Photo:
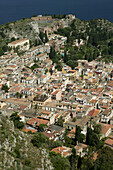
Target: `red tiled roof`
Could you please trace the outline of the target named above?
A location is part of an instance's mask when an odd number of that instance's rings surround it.
[[[42,75],[41,77],[43,80],[46,76],[47,75]]]
[[[52,93],[52,95],[56,95],[59,91],[57,89],[56,91]]]
[[[17,40],[10,43],[8,44],[15,44],[26,41],[28,39],[19,39],[21,40]]]
[[[100,123],[102,128],[101,132],[102,134],[106,134],[110,128],[113,128],[113,125],[106,124],[102,123]]]
[[[41,124],[48,124],[49,121],[47,120],[45,120],[37,118],[32,118],[26,123],[33,126],[35,125],[38,126]]]
[[[52,133],[43,132],[44,135],[49,138],[54,136],[54,134]]]
[[[49,152],[53,152],[63,154],[61,155],[65,157],[67,155],[71,155],[71,149],[66,147],[57,147],[53,149]]]
[[[27,132],[32,131],[30,132],[34,133],[38,131],[34,129],[28,129],[24,127],[22,130],[25,132]]]
[[[113,147],[113,139],[109,138],[105,141],[105,144],[109,145]]]
[[[99,109],[95,109],[91,110],[88,114],[89,116],[93,116],[94,117],[98,115],[100,111]]]

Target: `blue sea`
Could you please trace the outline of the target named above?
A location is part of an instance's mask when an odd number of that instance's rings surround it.
[[[31,17],[32,15],[36,15],[43,14],[41,15],[48,14],[70,14],[70,13],[75,15],[78,18],[84,20],[88,20],[96,18],[104,18],[112,22],[113,22],[113,0],[0,0],[0,24],[4,24],[8,22],[15,21],[20,19],[23,17]]]

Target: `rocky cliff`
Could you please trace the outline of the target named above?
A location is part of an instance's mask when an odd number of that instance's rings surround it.
[[[25,133],[14,128],[14,126],[13,122],[9,120],[9,118],[0,114],[0,169],[5,170],[26,170],[32,169],[35,170],[45,170],[43,169],[49,170],[53,169],[50,162],[48,153],[47,152],[45,149],[40,149],[36,148],[32,145],[31,140],[32,135],[28,134],[25,134]]]

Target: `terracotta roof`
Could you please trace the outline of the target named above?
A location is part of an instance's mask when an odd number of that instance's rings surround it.
[[[43,132],[44,135],[49,138],[54,136],[54,134],[52,133]]]
[[[103,113],[103,115],[108,115],[108,114],[110,111],[110,109],[106,109]]]
[[[48,115],[52,112],[44,110],[43,112],[42,110],[42,114],[47,114]]]
[[[108,131],[112,126],[108,124],[100,123],[102,128],[101,132],[102,134],[106,134]]]
[[[18,66],[13,65],[9,65],[9,67],[16,68]]]
[[[71,149],[67,147],[63,146],[64,147],[57,147],[51,150],[50,152],[53,152],[62,154],[63,157],[64,155],[64,157],[68,155],[71,155]]]
[[[89,116],[93,116],[94,117],[98,115],[100,111],[99,109],[95,109],[91,110],[88,114]]]
[[[24,109],[28,106],[23,105],[19,105],[21,111],[22,110]]]
[[[94,99],[89,102],[94,103],[95,103],[99,100],[94,100]]]
[[[41,77],[42,79],[46,78],[46,75],[42,75]]]
[[[49,121],[37,118],[32,118],[26,123],[33,126],[39,126],[41,124],[48,124]]]
[[[108,138],[105,142],[105,144],[109,145],[113,147],[113,138]]]
[[[79,144],[75,146],[75,149],[78,150],[81,148],[86,148],[87,146],[88,145],[81,143],[77,143]]]
[[[19,39],[21,40],[17,40],[10,43],[8,44],[15,44],[23,42],[27,40],[28,39]]]
[[[56,91],[52,93],[52,95],[56,95],[59,91],[57,89]]]
[[[27,132],[32,131],[30,132],[34,133],[38,131],[34,129],[27,129],[25,126],[22,130],[25,132]]]

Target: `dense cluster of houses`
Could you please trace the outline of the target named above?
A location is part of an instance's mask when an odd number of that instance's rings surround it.
[[[8,54],[1,56],[0,61],[0,109],[3,114],[9,116],[16,111],[21,118],[21,119],[25,124],[23,131],[27,132],[29,131],[33,132],[38,133],[40,125],[45,125],[43,133],[47,137],[51,140],[63,140],[63,135],[66,128],[70,131],[68,135],[69,138],[74,138],[76,129],[76,125],[81,127],[83,135],[86,135],[88,126],[91,125],[91,121],[97,124],[101,124],[102,129],[101,132],[101,138],[110,137],[105,141],[105,145],[109,146],[113,148],[113,63],[108,63],[93,61],[89,62],[86,60],[78,60],[78,66],[73,70],[68,66],[64,64],[63,65],[62,71],[57,71],[52,61],[49,57],[51,43],[55,41],[57,50],[62,53],[62,49],[67,38],[52,34],[48,43],[44,45],[40,45],[27,50],[23,56],[18,56],[17,53],[12,52]],[[61,153],[62,156],[70,155],[70,148],[62,147],[52,149],[57,153]],[[78,144],[75,149],[76,149],[78,154],[84,155],[83,150],[87,145],[82,144]],[[9,89],[7,93],[2,88],[4,84],[8,86]],[[63,122],[63,126],[57,126],[60,118]],[[31,67],[37,63],[38,67],[32,70]],[[12,45],[22,42],[22,41],[12,43]],[[52,73],[49,71],[52,70]]]

